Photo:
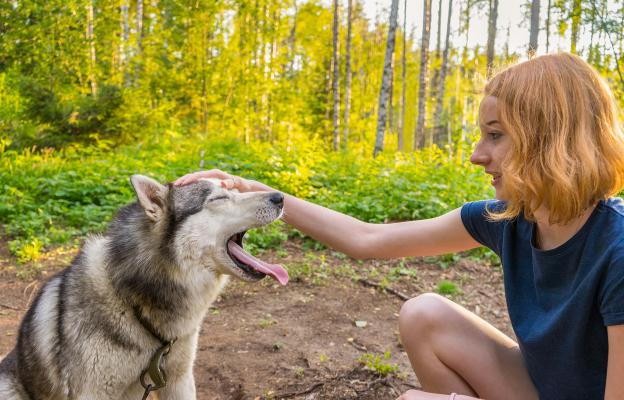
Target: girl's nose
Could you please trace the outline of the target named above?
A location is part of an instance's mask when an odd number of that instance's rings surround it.
[[[489,155],[483,148],[480,141],[479,141],[470,157],[470,162],[476,165],[480,165],[483,166],[487,164],[490,160],[490,156]]]

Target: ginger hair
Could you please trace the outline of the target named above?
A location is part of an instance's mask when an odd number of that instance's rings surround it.
[[[621,191],[624,184],[624,136],[620,125],[618,108],[611,90],[603,78],[586,62],[578,56],[567,53],[560,53],[541,56],[509,67],[495,75],[486,85],[484,95],[497,97],[498,118],[503,128],[512,140],[512,149],[502,163],[503,188],[507,196],[507,207],[500,212],[491,213],[490,217],[495,220],[514,218],[522,212],[530,220],[534,219],[534,210],[543,205],[549,210],[550,223],[564,224],[581,215],[588,207]]]

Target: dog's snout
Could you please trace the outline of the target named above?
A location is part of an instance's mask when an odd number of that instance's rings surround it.
[[[274,204],[278,206],[282,207],[284,202],[284,197],[282,193],[278,192],[273,192],[269,197],[269,201]]]

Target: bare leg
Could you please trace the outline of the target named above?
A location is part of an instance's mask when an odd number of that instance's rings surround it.
[[[538,395],[525,367],[518,345],[511,339],[479,317],[464,308],[437,294],[427,293],[407,301],[402,307],[399,320],[401,338],[413,368],[424,390],[436,393],[449,393],[454,392],[489,399],[537,399]]]

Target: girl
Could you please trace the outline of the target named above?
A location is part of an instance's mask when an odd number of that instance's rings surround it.
[[[578,56],[563,53],[538,57],[503,70],[487,83],[479,114],[481,135],[470,161],[482,167],[492,178],[497,200],[473,202],[433,219],[387,224],[370,224],[288,195],[285,200],[285,220],[304,233],[354,258],[391,258],[432,255],[462,251],[484,245],[496,252],[502,260],[506,298],[511,321],[518,343],[470,311],[437,294],[423,294],[404,303],[399,316],[400,337],[424,391],[411,390],[401,395],[400,400],[467,399],[624,399],[624,201],[614,197],[624,186],[624,137],[618,121],[618,110],[610,89],[596,71]],[[273,190],[264,184],[214,170],[191,174],[179,179],[175,184],[186,184],[203,177],[224,178],[224,186],[242,191]]]

